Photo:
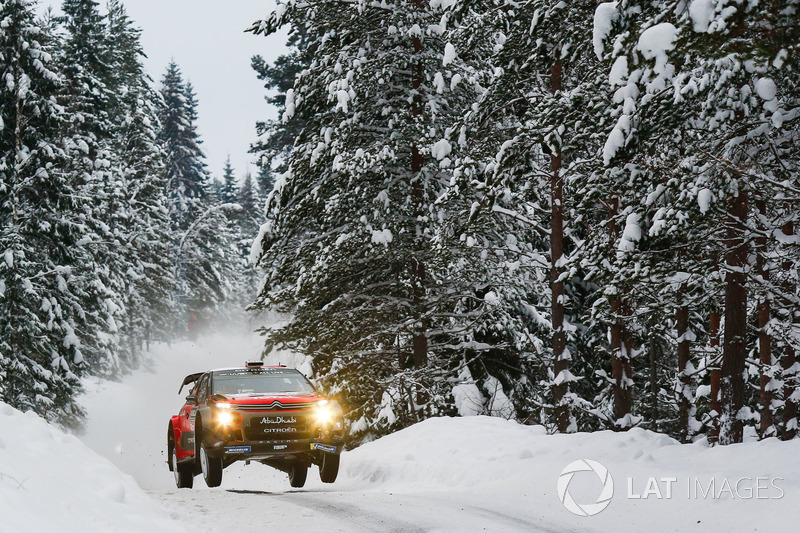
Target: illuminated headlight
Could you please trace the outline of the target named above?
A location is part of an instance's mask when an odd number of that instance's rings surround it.
[[[218,402],[215,404],[217,408],[224,409],[231,409],[231,404],[229,403],[222,402]]]
[[[218,425],[223,426],[229,426],[236,425],[240,423],[241,419],[239,414],[228,409],[229,410],[221,410],[216,413],[216,421]]]
[[[325,402],[319,402],[314,410],[314,417],[317,424],[325,426],[330,424],[332,422],[334,414],[330,406]]]
[[[342,429],[344,421],[341,408],[337,402],[333,401],[324,400],[317,403],[314,408],[313,414],[316,425],[322,427],[330,429],[332,427],[337,430]]]

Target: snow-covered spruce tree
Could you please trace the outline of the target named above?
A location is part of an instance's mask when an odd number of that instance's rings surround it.
[[[256,267],[250,263],[249,259],[253,241],[257,234],[260,227],[265,220],[263,205],[263,200],[260,196],[250,172],[248,171],[233,200],[239,205],[240,209],[233,219],[236,225],[236,241],[238,246],[237,267],[236,265],[232,301],[238,309],[245,309],[253,302],[258,293],[259,285],[259,275]]]
[[[169,196],[169,208],[173,238],[172,260],[178,291],[177,299],[188,315],[196,315],[203,323],[211,320],[227,299],[237,255],[232,225],[227,214],[237,211],[236,204],[216,204],[207,192],[210,185],[199,137],[196,130],[197,105],[191,85],[183,81],[179,67],[172,61],[163,77],[161,91],[163,103],[159,111],[161,129],[157,138],[166,155],[166,185]]]
[[[97,141],[104,139],[110,134],[109,114],[116,105],[116,97],[105,82],[111,77],[111,51],[107,37],[105,21],[95,0],[64,0],[62,7],[64,15],[60,20],[66,32],[63,48],[62,66],[67,86],[67,90],[63,100],[76,115],[78,121],[73,124],[73,130],[82,132],[87,138]],[[97,146],[90,146],[90,158],[96,157]]]
[[[797,68],[790,51],[796,42],[796,20],[785,2],[769,2],[760,6],[696,1],[687,4],[683,2],[625,2],[607,5],[606,25],[611,65],[608,82],[615,93],[609,116],[613,122],[603,154],[605,169],[600,180],[614,185],[621,200],[616,215],[609,221],[625,228],[614,244],[619,251],[613,277],[635,284],[631,292],[643,301],[648,293],[662,296],[650,307],[678,309],[679,381],[678,393],[684,427],[688,422],[686,400],[691,399],[689,348],[685,343],[697,337],[687,323],[688,308],[702,304],[713,309],[724,299],[725,335],[720,379],[710,372],[712,406],[721,394],[721,443],[741,442],[744,422],[755,420],[756,399],[746,391],[745,378],[759,373],[759,365],[746,365],[747,343],[760,335],[762,399],[781,387],[771,379],[781,371],[764,337],[774,338],[762,303],[773,299],[788,305],[797,298],[772,281],[782,269],[773,258],[790,252],[781,231],[798,213],[787,193],[796,187],[796,102],[790,95],[794,82],[786,83],[787,91],[784,95],[775,80],[790,79]],[[757,307],[761,317],[751,322],[761,331],[748,333],[748,290],[763,294]],[[651,260],[660,256],[673,259],[672,277],[662,262],[657,269]],[[761,405],[761,416],[772,416],[775,405]],[[790,345],[796,341],[790,333],[779,344]],[[751,209],[748,200],[755,200],[757,209]],[[689,427],[679,429],[686,439]]]
[[[109,142],[113,126],[110,118],[111,112],[117,105],[116,98],[107,85],[109,49],[104,18],[99,14],[97,3],[91,0],[67,0],[63,5],[64,16],[59,18],[63,36],[56,56],[64,81],[63,90],[59,92],[58,99],[69,119],[60,131],[52,133],[62,137],[69,154],[66,169],[77,194],[88,200],[83,206],[82,223],[88,232],[82,242],[90,251],[89,260],[74,266],[82,271],[75,289],[80,295],[87,326],[76,331],[90,372],[107,375],[115,374],[119,368],[119,333],[117,320],[123,307],[121,295],[124,291],[123,267],[113,249],[117,234],[112,222],[125,211],[122,177],[115,165]]]
[[[75,425],[83,414],[73,399],[79,387],[77,374],[84,360],[83,347],[77,333],[87,327],[82,290],[84,284],[82,264],[93,262],[84,243],[86,228],[83,222],[85,201],[66,170],[69,152],[52,138],[67,118],[53,98],[62,83],[52,65],[52,50],[44,49],[41,42],[54,42],[34,20],[34,3],[27,0],[7,0],[0,4],[0,132],[0,309],[0,400],[22,410],[32,410],[49,420],[68,425]]]
[[[592,332],[574,327],[591,292],[567,259],[576,242],[580,242],[580,226],[569,224],[571,206],[570,191],[583,175],[582,162],[592,155],[589,148],[598,143],[588,134],[586,109],[595,92],[590,74],[596,64],[587,35],[590,31],[595,5],[540,1],[517,4],[497,2],[485,10],[485,16],[471,16],[481,3],[459,3],[458,12],[465,12],[459,45],[489,50],[488,60],[495,67],[494,78],[477,108],[465,122],[467,154],[459,163],[461,193],[474,200],[468,217],[476,223],[472,230],[489,238],[487,222],[499,229],[504,223],[508,228],[498,233],[499,241],[488,240],[491,248],[503,248],[508,234],[513,234],[516,248],[528,247],[522,269],[505,287],[515,286],[528,300],[520,306],[540,331],[533,335],[545,338],[545,345],[536,347],[536,356],[544,370],[529,393],[539,396],[533,401],[541,407],[542,419],[558,431],[573,431],[577,428],[575,412],[582,414],[583,427],[597,426],[596,416],[589,413],[591,406],[569,387],[589,389],[581,392],[591,399],[596,395],[590,381],[579,381],[569,367],[575,353],[580,372],[592,373],[592,354],[586,352]],[[489,36],[487,44],[476,43],[476,35]],[[494,273],[502,269],[502,261],[490,270]]]
[[[220,190],[220,200],[225,203],[235,202],[237,194],[238,186],[234,170],[231,164],[230,157],[227,157],[223,171],[222,182]]]
[[[453,274],[460,259],[451,248],[437,246],[437,232],[448,213],[434,203],[450,181],[451,144],[444,139],[448,128],[474,97],[475,89],[463,75],[468,69],[443,37],[448,22],[439,5],[420,1],[388,3],[291,2],[280,4],[269,19],[255,24],[251,31],[268,35],[287,23],[305,33],[311,60],[287,93],[284,120],[300,112],[306,122],[290,156],[289,167],[267,202],[271,219],[263,226],[254,247],[254,257],[266,272],[263,289],[253,308],[283,311],[291,316],[285,325],[265,329],[268,347],[283,346],[309,354],[316,377],[328,389],[341,397],[358,440],[407,425],[430,415],[452,412],[452,378],[457,378],[467,350],[483,351],[491,346],[461,341],[458,334],[468,329],[468,317],[477,311],[459,311],[459,303],[480,299]]]
[[[161,82],[161,92],[163,99],[163,105],[159,114],[161,125],[159,140],[167,154],[168,162],[168,189],[172,203],[171,210],[173,222],[177,228],[185,229],[199,208],[196,204],[205,196],[205,189],[208,179],[202,151],[193,121],[196,110],[191,108],[191,104],[188,99],[188,92],[178,65],[174,61],[169,64]]]
[[[259,168],[258,185],[263,195],[268,195],[272,190],[276,175],[285,172],[288,168],[289,154],[297,137],[305,125],[302,113],[297,113],[282,120],[257,121],[256,127],[258,138],[251,148],[251,152],[257,154]],[[268,103],[279,108],[285,105],[287,92],[293,88],[296,76],[311,63],[311,57],[308,47],[308,41],[302,28],[294,28],[287,42],[289,53],[282,55],[271,65],[258,55],[252,58],[251,65],[269,93],[265,98]]]
[[[108,7],[108,36],[111,50],[109,87],[119,96],[119,106],[112,110],[111,118],[114,125],[111,142],[111,148],[122,176],[127,209],[121,218],[115,221],[115,228],[120,234],[115,251],[126,264],[123,276],[125,285],[123,295],[124,314],[121,325],[123,355],[127,364],[135,364],[141,344],[155,337],[163,337],[169,333],[169,325],[174,314],[174,280],[170,260],[172,240],[165,184],[165,155],[157,141],[159,125],[157,111],[161,101],[160,96],[151,86],[142,64],[143,52],[140,40],[141,31],[134,26],[120,0],[110,0]]]
[[[257,234],[259,229],[263,222],[263,210],[259,201],[259,192],[254,183],[251,173],[248,170],[241,185],[238,190],[235,200],[241,207],[238,217],[241,237],[251,240]],[[247,250],[249,254],[250,245]]]

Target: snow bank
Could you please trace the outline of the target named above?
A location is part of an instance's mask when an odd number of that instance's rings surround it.
[[[685,531],[712,528],[723,531],[779,530],[800,518],[796,503],[800,497],[800,441],[780,442],[774,439],[711,449],[703,442],[683,446],[666,436],[639,429],[617,434],[611,431],[548,436],[542,426],[527,426],[493,417],[434,418],[348,452],[342,458],[343,471],[337,490],[382,490],[396,493],[458,493],[479,503],[483,508],[539,523],[559,524],[558,530],[641,531],[658,524],[658,531]],[[604,465],[613,476],[614,495],[607,509],[593,517],[572,515],[560,502],[556,483],[564,467],[578,459],[591,459]],[[591,472],[578,473],[569,489],[574,500],[594,500],[602,487]],[[653,492],[652,477],[661,497]],[[713,491],[708,490],[710,483],[716,483]],[[727,479],[730,493],[723,487]]]
[[[57,532],[61,533],[97,531],[120,532],[168,532],[183,531],[181,524],[167,517],[153,501],[143,493],[132,478],[122,473],[112,464],[82,444],[79,439],[55,428],[33,413],[24,413],[0,402],[0,532]]]

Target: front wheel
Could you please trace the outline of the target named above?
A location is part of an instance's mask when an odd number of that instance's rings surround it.
[[[320,478],[323,483],[334,483],[338,474],[340,462],[340,455],[323,452],[322,462],[320,466]]]
[[[206,452],[205,447],[200,444],[200,457],[201,471],[204,479],[208,487],[213,488],[221,485],[222,478],[223,462],[221,457],[217,458],[210,457]]]
[[[193,486],[193,473],[191,464],[182,464],[178,463],[176,450],[173,445],[171,455],[172,468],[177,488],[187,488],[191,489]]]
[[[300,462],[296,462],[292,464],[290,469],[289,474],[290,485],[295,488],[299,488],[303,487],[306,481],[307,477],[308,469],[308,465]]]

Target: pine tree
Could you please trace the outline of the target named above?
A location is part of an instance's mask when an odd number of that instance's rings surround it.
[[[175,227],[184,230],[188,227],[192,218],[198,214],[198,201],[205,197],[208,177],[205,172],[204,156],[199,145],[194,121],[196,117],[196,105],[188,98],[190,93],[184,82],[178,65],[173,61],[168,66],[162,81],[161,93],[164,102],[159,115],[161,126],[159,140],[167,154],[168,165],[167,170],[168,187],[172,204],[171,211]]]
[[[106,37],[106,25],[95,0],[64,0],[62,7],[64,14],[61,21],[67,33],[63,54],[65,59],[63,68],[68,88],[66,102],[75,115],[76,121],[72,124],[73,132],[79,132],[95,140],[99,140],[109,134],[108,116],[114,104],[115,96],[105,82],[110,76],[110,51]],[[97,147],[90,144],[90,158],[94,158]]]
[[[258,191],[255,186],[251,173],[248,171],[238,191],[236,201],[241,206],[241,210],[238,215],[241,235],[246,239],[255,237],[263,221],[262,209],[260,204]]]
[[[528,338],[537,366],[529,363],[528,378],[537,380],[527,391],[531,398],[515,402],[536,413],[531,416],[557,431],[576,431],[579,422],[585,427],[597,427],[597,408],[586,414],[588,404],[577,395],[578,390],[593,398],[599,395],[590,381],[580,379],[581,369],[592,373],[596,368],[597,341],[587,340],[598,328],[574,328],[591,302],[593,288],[581,276],[578,259],[570,254],[583,238],[582,226],[569,220],[577,203],[568,196],[585,178],[585,164],[596,144],[586,133],[587,107],[591,107],[594,91],[591,74],[596,65],[586,34],[590,33],[595,6],[538,0],[517,5],[501,2],[460,4],[461,27],[458,31],[462,48],[472,46],[494,69],[487,89],[466,121],[467,156],[459,162],[458,194],[463,195],[472,223],[473,240],[490,250],[503,250],[505,254],[491,273],[502,271],[509,256],[516,257],[516,275],[501,284],[520,296],[507,300],[526,313],[510,308],[507,312],[527,326],[518,333]],[[485,9],[481,17],[472,14]]]
[[[274,174],[270,169],[260,168],[256,178],[258,189],[264,199],[265,199],[269,196],[273,189],[275,184]]]
[[[48,419],[67,425],[75,425],[83,414],[73,399],[79,388],[78,378],[84,360],[81,342],[76,333],[86,327],[81,264],[91,259],[83,241],[87,233],[82,220],[85,201],[65,170],[70,153],[53,140],[53,133],[70,120],[53,100],[63,81],[53,69],[52,52],[40,43],[53,41],[34,20],[34,5],[27,0],[9,0],[0,4],[0,75],[4,81],[0,88],[0,249],[0,391],[2,401],[23,410],[32,410]]]
[[[127,52],[123,42],[113,44],[107,18],[101,15],[94,0],[66,0],[63,6],[64,16],[60,19],[65,31],[64,48],[60,60],[67,84],[61,100],[73,120],[63,132],[74,146],[69,169],[83,196],[92,199],[85,223],[91,232],[87,238],[92,251],[92,261],[85,264],[86,276],[84,309],[91,322],[91,327],[82,332],[86,358],[92,372],[107,375],[117,374],[124,360],[133,365],[134,354],[123,347],[120,325],[125,322],[126,303],[125,296],[130,291],[130,278],[126,274],[132,266],[131,257],[117,252],[129,239],[130,208],[126,170],[115,144],[125,113],[125,103],[121,96],[127,93],[123,84],[126,66],[115,60]]]
[[[764,303],[783,291],[772,280],[781,268],[768,258],[780,242],[766,237],[786,223],[784,205],[771,210],[758,200],[783,197],[792,164],[787,140],[796,134],[783,118],[774,79],[786,79],[780,72],[796,68],[792,62],[780,59],[795,30],[791,15],[772,2],[769,6],[741,6],[721,12],[709,11],[704,3],[688,7],[681,2],[644,2],[606,6],[614,13],[608,20],[614,30],[608,34],[610,75],[607,81],[613,93],[603,155],[605,168],[598,181],[618,192],[619,208],[609,222],[625,228],[617,240],[618,258],[610,279],[627,281],[631,298],[650,309],[636,316],[662,312],[665,302],[678,311],[678,391],[683,439],[691,436],[692,403],[690,342],[698,338],[685,317],[692,309],[712,318],[724,308],[725,324],[721,365],[707,358],[702,366],[710,380],[712,409],[704,423],[711,425],[712,438],[719,422],[720,443],[740,442],[744,425],[758,419],[749,406],[755,402],[746,383],[761,374],[762,402],[774,403],[770,393],[778,388],[770,376],[781,373],[771,353]],[[760,336],[762,369],[754,371],[746,364],[747,344]],[[776,405],[761,405],[767,435]],[[706,330],[713,346],[717,325]],[[751,323],[759,324],[760,332],[747,331]],[[757,277],[749,280],[746,272],[754,267]],[[750,313],[763,315],[752,322],[747,318]],[[753,304],[752,291],[762,295]],[[796,105],[785,99],[787,108]]]
[[[278,120],[260,121],[256,124],[258,139],[251,148],[251,152],[258,155],[259,179],[259,187],[263,195],[270,194],[275,175],[285,172],[288,168],[289,155],[296,139],[306,123],[302,109]],[[260,56],[254,56],[251,61],[252,68],[256,71],[258,79],[264,81],[264,86],[270,94],[265,98],[269,104],[281,108],[285,106],[287,93],[293,88],[296,76],[311,63],[312,56],[310,52],[308,39],[303,29],[299,27],[294,29],[287,42],[290,53],[279,56],[272,66]]]
[[[356,422],[356,438],[400,427],[436,413],[453,412],[451,376],[456,383],[462,363],[470,350],[485,352],[490,346],[459,336],[483,309],[464,309],[477,300],[474,287],[450,276],[460,259],[436,244],[440,219],[448,214],[434,203],[450,182],[452,145],[445,137],[454,121],[471,101],[476,87],[461,79],[465,67],[444,40],[441,8],[420,2],[354,7],[331,6],[323,2],[302,3],[290,1],[252,31],[269,34],[288,22],[309,39],[307,49],[315,61],[296,78],[293,88],[287,92],[283,121],[300,112],[306,123],[292,150],[287,174],[277,183],[268,207],[270,217],[254,248],[267,275],[264,289],[253,308],[292,312],[289,324],[267,331],[268,344],[295,349],[312,356],[315,375],[327,386],[339,392],[353,408],[348,417]]]
[[[238,186],[234,170],[231,165],[230,157],[228,157],[224,166],[222,184],[220,192],[220,197],[221,201],[227,203],[236,201]]]
[[[144,56],[140,41],[141,31],[134,26],[121,2],[114,0],[109,2],[108,33],[112,51],[111,68],[113,75],[110,85],[114,92],[121,95],[120,105],[111,117],[115,125],[112,146],[124,179],[128,216],[118,222],[123,246],[118,247],[116,254],[124,256],[126,264],[123,273],[125,286],[123,302],[125,315],[121,327],[128,364],[135,364],[141,344],[153,337],[167,335],[174,310],[173,295],[174,282],[169,256],[172,236],[169,230],[169,215],[165,184],[165,155],[156,141],[159,125],[157,114],[160,97],[151,87],[141,61]]]
[[[206,170],[205,157],[200,147],[201,141],[196,129],[197,101],[191,84],[184,83],[179,67],[171,61],[162,80],[163,104],[159,113],[161,129],[157,138],[166,155],[166,179],[172,223],[173,247],[171,254],[174,274],[178,287],[177,299],[189,315],[201,315],[204,321],[209,321],[227,299],[237,259],[233,233],[226,213],[239,208],[231,204],[214,204],[209,194],[210,180]]]

